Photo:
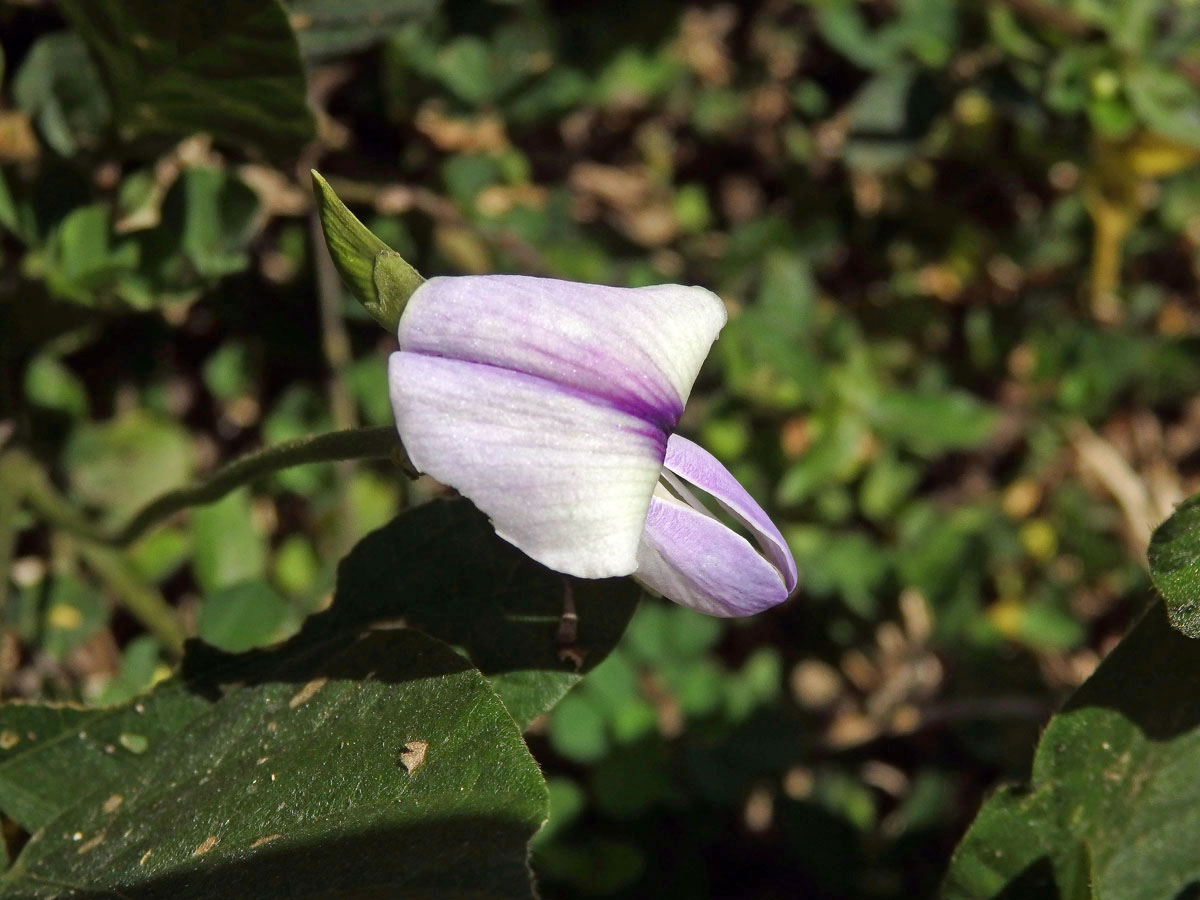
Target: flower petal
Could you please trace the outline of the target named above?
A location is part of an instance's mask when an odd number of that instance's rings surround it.
[[[678,603],[706,614],[725,617],[751,615],[785,600],[789,593],[777,569],[745,539],[711,516],[696,510],[659,489],[652,498],[638,554],[638,568],[633,577],[639,582]]]
[[[653,423],[666,433],[674,429],[701,364],[727,317],[723,303],[704,288],[672,285],[627,289],[523,276],[490,275],[431,278],[412,295],[399,327],[401,351],[458,359],[537,376]]]
[[[547,379],[484,364],[401,351],[389,359],[390,392],[397,425],[410,458],[417,468],[460,491],[492,518],[497,534],[549,568],[581,577],[595,578],[629,574],[636,568],[638,543],[665,450],[665,434],[639,417]]]
[[[743,487],[721,463],[705,449],[680,435],[672,434],[668,440],[664,467],[711,495],[726,510],[751,532],[756,542],[781,574],[787,594],[795,588],[797,581],[797,567],[787,544],[777,527]]]

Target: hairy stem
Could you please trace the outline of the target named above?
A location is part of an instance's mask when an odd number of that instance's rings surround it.
[[[123,526],[111,534],[99,529],[54,489],[43,469],[25,455],[20,478],[27,501],[50,524],[86,541],[116,546],[128,546],[171,515],[188,508],[217,501],[235,489],[273,472],[300,464],[371,458],[394,458],[401,466],[408,466],[394,426],[380,426],[299,438],[249,454],[219,469],[205,481],[165,493],[143,507]]]
[[[106,541],[120,545],[130,544],[164,519],[177,512],[190,507],[215,502],[237,488],[278,470],[301,464],[371,458],[388,458],[402,452],[396,430],[392,425],[340,431],[295,439],[245,456],[218,470],[205,482],[166,493],[142,508],[133,518]]]

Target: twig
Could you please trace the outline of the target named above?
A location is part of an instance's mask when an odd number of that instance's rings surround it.
[[[359,459],[376,459],[401,457],[399,461],[403,466],[403,454],[394,426],[381,426],[300,438],[249,454],[219,469],[205,481],[169,492],[152,501],[135,514],[126,525],[111,533],[98,529],[52,487],[44,471],[30,460],[25,473],[28,500],[42,516],[53,525],[84,540],[117,546],[131,544],[166,518],[189,507],[215,502],[237,488],[278,470],[306,463]]]
[[[354,429],[358,424],[355,404],[346,383],[346,372],[351,360],[350,341],[341,312],[341,281],[331,258],[324,250],[324,240],[319,214],[315,210],[310,213],[310,238],[314,254],[323,350],[329,370],[327,389],[333,423],[340,430]],[[350,482],[354,471],[347,460],[339,460],[334,464],[339,514],[339,523],[335,531],[338,554],[347,549],[347,544],[357,533],[353,519],[353,506],[350,499]]]
[[[0,456],[0,611],[6,609],[11,567],[14,554],[17,535],[16,518],[23,494],[19,478],[19,460],[11,453]]]
[[[174,657],[181,657],[186,635],[171,606],[157,589],[147,582],[128,557],[116,549],[88,541],[80,541],[80,552],[90,567],[122,600],[124,606],[162,645]]]

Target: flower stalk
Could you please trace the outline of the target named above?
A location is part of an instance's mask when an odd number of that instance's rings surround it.
[[[216,502],[237,488],[277,471],[301,464],[360,459],[391,459],[403,468],[411,469],[394,428],[389,425],[301,437],[244,456],[219,469],[205,481],[167,492],[142,507],[126,524],[111,532],[98,528],[53,487],[44,471],[27,457],[19,476],[26,500],[42,518],[61,530],[85,541],[117,547],[128,546],[172,515],[190,507]]]

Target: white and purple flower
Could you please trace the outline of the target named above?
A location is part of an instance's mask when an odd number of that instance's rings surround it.
[[[704,358],[726,319],[724,304],[707,289],[672,285],[627,289],[520,276],[489,276],[431,278],[412,293],[399,324],[400,349],[389,361],[390,394],[401,438],[413,465],[470,498],[491,519],[497,534],[551,569],[586,579],[628,575],[676,602],[715,616],[745,616],[784,601],[797,582],[796,565],[778,529],[729,472],[708,451],[673,433]],[[688,485],[703,489],[748,530],[758,547],[714,517],[693,494]]]

